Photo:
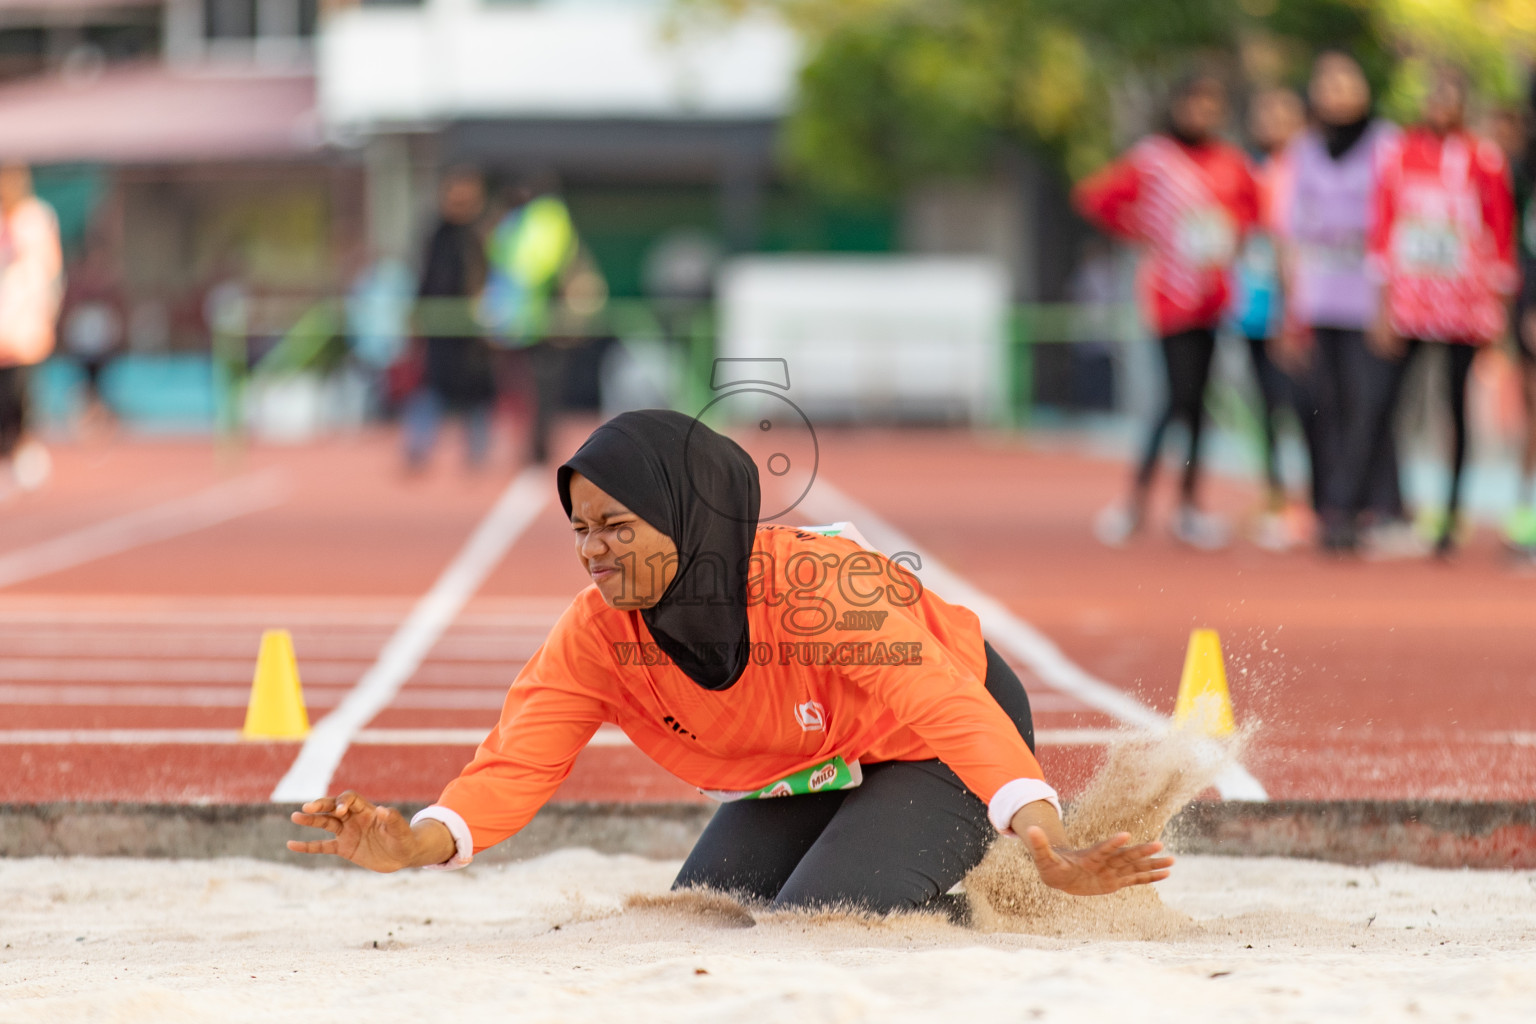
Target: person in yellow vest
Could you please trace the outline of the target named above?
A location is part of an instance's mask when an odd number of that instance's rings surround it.
[[[57,218],[51,206],[34,195],[29,167],[11,162],[0,166],[0,490],[37,488],[47,480],[51,464],[46,449],[28,436],[28,378],[30,368],[45,360],[54,349],[56,324],[63,290],[62,256]]]
[[[561,310],[589,315],[606,300],[606,286],[583,251],[569,209],[550,182],[536,180],[513,189],[507,212],[501,217],[487,241],[488,278],[479,314],[505,348],[523,350],[515,365],[531,377],[534,406],[529,455],[536,464],[547,462],[552,428],[564,381],[566,340],[562,340]]]

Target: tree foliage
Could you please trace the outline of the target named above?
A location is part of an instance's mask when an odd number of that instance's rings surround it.
[[[1195,64],[1224,73],[1235,86],[1302,82],[1313,53],[1331,45],[1356,53],[1391,113],[1404,117],[1415,109],[1430,67],[1451,60],[1467,68],[1484,94],[1506,100],[1515,96],[1526,62],[1536,50],[1536,0],[678,0],[685,11],[733,15],[769,11],[795,27],[807,46],[794,105],[784,127],[783,152],[789,170],[815,185],[844,195],[889,196],[912,182],[983,172],[1003,144],[1042,150],[1074,177],[1099,165],[1134,132],[1146,130],[1157,97],[1172,77]]]

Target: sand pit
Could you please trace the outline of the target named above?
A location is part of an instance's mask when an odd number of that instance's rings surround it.
[[[757,915],[755,923],[729,902],[636,905],[633,896],[662,895],[678,865],[571,849],[528,862],[442,874],[413,872],[381,877],[345,867],[309,870],[253,861],[17,860],[0,864],[0,1021],[417,1021],[683,1022],[696,1021],[889,1022],[945,1019],[1190,1021],[1531,1020],[1536,1017],[1536,873],[1441,871],[1396,866],[1363,868],[1271,859],[1185,858],[1159,890],[1173,925],[1154,941],[980,932],[921,917],[880,921]]]

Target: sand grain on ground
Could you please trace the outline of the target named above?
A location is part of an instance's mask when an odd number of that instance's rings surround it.
[[[449,873],[370,874],[346,867],[306,869],[254,861],[16,860],[0,869],[0,1022],[360,1021],[753,1022],[897,1022],[941,1019],[1070,1020],[1483,1021],[1536,1019],[1536,873],[1443,871],[1389,865],[1369,868],[1272,859],[1185,857],[1159,895],[1182,924],[1151,940],[977,931],[922,915],[873,921],[835,915],[751,915],[727,902],[662,900],[677,864],[570,849],[528,862]]]

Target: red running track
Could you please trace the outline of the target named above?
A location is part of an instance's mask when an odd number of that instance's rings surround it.
[[[234,460],[192,441],[129,441],[57,449],[54,484],[0,507],[0,803],[87,799],[200,803],[265,801],[293,762],[298,745],[238,742],[259,633],[270,626],[292,629],[312,718],[320,719],[354,686],[508,484],[509,474],[467,475],[445,466],[418,480],[399,475],[392,437],[372,435],[300,448],[257,448]],[[1532,799],[1536,784],[1536,578],[1507,568],[1490,540],[1477,540],[1453,563],[1330,563],[1307,551],[1275,556],[1244,544],[1214,556],[1182,551],[1155,529],[1125,552],[1101,549],[1088,533],[1092,514],[1122,487],[1122,465],[1009,437],[952,432],[822,431],[820,477],[1052,639],[1078,666],[1169,713],[1188,630],[1208,625],[1222,632],[1239,722],[1258,725],[1247,766],[1273,799]],[[395,696],[346,749],[333,781],[383,800],[431,800],[495,719],[502,691],[569,598],[584,584],[553,494]],[[1017,664],[1034,700],[1045,770],[1070,795],[1094,769],[1115,719]],[[612,734],[584,753],[557,800],[700,800]],[[1254,502],[1250,489],[1226,482],[1213,489],[1214,504],[1240,517]],[[97,553],[75,565],[60,564],[60,549]],[[574,424],[561,440],[571,449],[585,432]]]

